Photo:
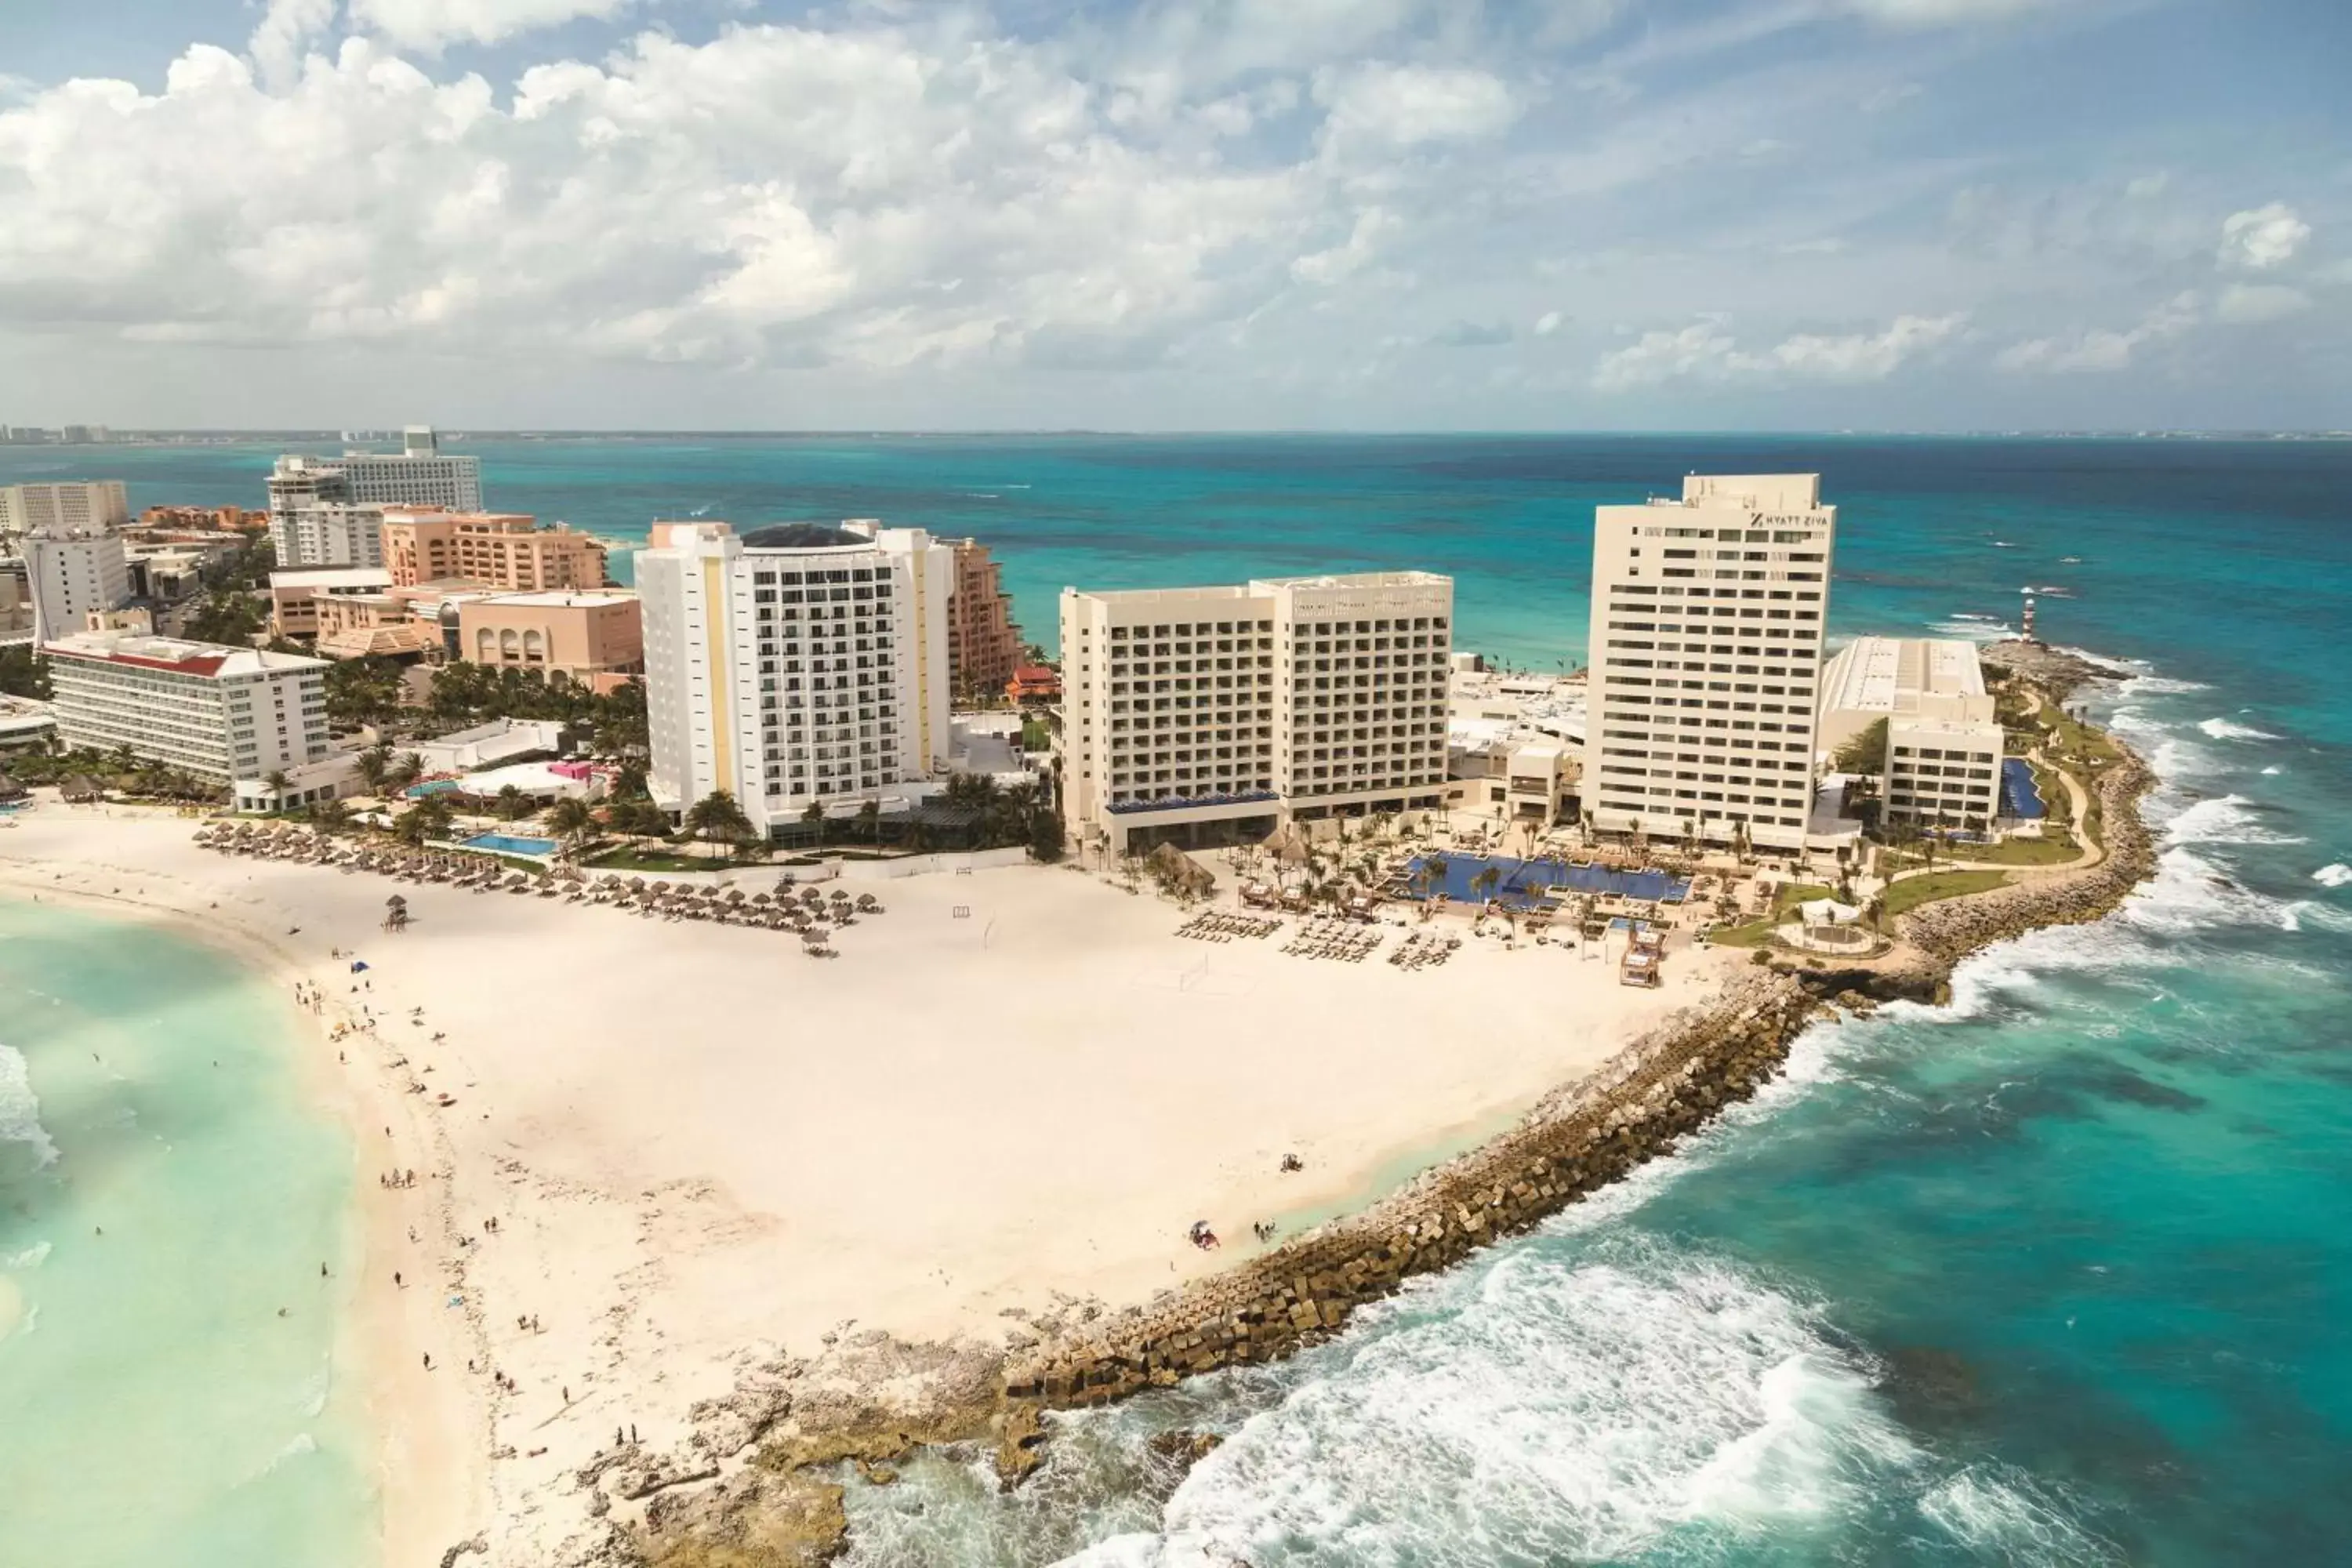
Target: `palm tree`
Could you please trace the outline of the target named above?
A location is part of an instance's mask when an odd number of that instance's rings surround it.
[[[689,833],[701,837],[714,846],[721,840],[741,840],[755,834],[752,826],[730,793],[723,790],[715,790],[693,804],[685,814],[683,825]]]
[[[859,826],[866,830],[873,844],[878,847],[880,812],[878,801],[868,799],[861,804],[856,814]]]
[[[1493,865],[1487,865],[1473,876],[1470,884],[1470,890],[1474,898],[1484,901],[1490,897],[1501,879],[1501,871]]]
[[[549,810],[546,820],[549,830],[571,843],[575,849],[592,836],[597,825],[594,814],[585,802],[574,796],[564,796],[555,801]]]
[[[420,753],[411,752],[402,755],[391,773],[389,782],[396,788],[404,789],[415,784],[425,772],[425,764]]]
[[[380,742],[360,751],[355,760],[356,770],[371,795],[380,795],[391,771],[391,752],[389,747]]]
[[[287,793],[290,786],[290,776],[282,769],[273,769],[265,774],[262,781],[271,793],[272,809],[282,809]]]
[[[504,820],[515,821],[528,811],[528,804],[518,786],[509,783],[500,788],[496,796],[499,814]]]

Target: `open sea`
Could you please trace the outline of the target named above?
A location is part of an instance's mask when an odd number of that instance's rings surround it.
[[[1999,637],[2038,586],[2044,637],[2130,664],[2134,678],[2088,698],[2158,769],[2162,874],[2113,920],[2010,942],[1963,967],[1951,1008],[1901,1007],[1806,1035],[1786,1078],[1672,1161],[1363,1317],[1346,1336],[1285,1366],[1226,1374],[1066,1423],[1047,1468],[1011,1497],[954,1455],[919,1459],[893,1488],[852,1487],[856,1568],[1564,1564],[2325,1563],[2352,1562],[2352,443],[1803,437],[890,437],[483,441],[488,502],[628,539],[657,513],[736,521],[877,516],[995,545],[1030,635],[1050,645],[1059,587],[1148,585],[1338,569],[1421,566],[1456,577],[1458,644],[1538,668],[1582,661],[1591,506],[1675,490],[1683,472],[1818,470],[1843,526],[1831,630]],[[196,1418],[264,1460],[300,1432],[301,1355],[238,1361],[169,1295],[253,1247],[254,1191],[222,1177],[136,1185],[131,1154],[209,1080],[154,1037],[136,1091],[109,1088],[77,1037],[125,1052],[166,1017],[167,989],[110,957],[122,928],[16,908],[0,917],[0,1563],[232,1562],[235,1554],[143,1556],[97,1508],[144,1495],[136,1438]],[[0,450],[0,478],[126,477],[136,506],[167,500],[260,505],[270,447]],[[290,1543],[247,1558],[302,1567],[352,1562],[303,1531],[359,1497],[324,1441],[299,1465],[204,1469],[220,1510],[283,1476],[306,1501],[252,1525]],[[271,1113],[252,1158],[287,1163],[271,1190],[327,1237],[349,1161],[331,1135]],[[110,1220],[102,1265],[81,1221],[97,1205],[180,1205],[174,1232]],[[1225,1439],[1180,1479],[1151,1439],[1180,1428]],[[61,1487],[91,1521],[89,1538],[12,1536],[55,1526]],[[260,1114],[241,1099],[197,1121]]]

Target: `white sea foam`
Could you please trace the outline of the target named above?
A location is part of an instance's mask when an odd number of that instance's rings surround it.
[[[2249,742],[2274,741],[2280,739],[2279,735],[2221,717],[2213,717],[2201,721],[2196,727],[2210,738],[2217,740]]]
[[[2032,1480],[2013,1471],[1997,1476],[1987,1467],[1971,1467],[1938,1484],[1921,1498],[1916,1507],[1923,1517],[1987,1561],[2012,1563],[2095,1564],[2126,1562],[2113,1544],[2086,1531],[2067,1517],[2062,1503],[2044,1497]]]
[[[310,1433],[305,1431],[298,1433],[279,1448],[263,1466],[258,1473],[250,1479],[257,1480],[276,1471],[283,1465],[299,1458],[318,1452],[318,1444]]]
[[[2240,795],[2229,795],[2198,801],[2175,815],[2164,825],[2164,836],[2174,844],[2241,845],[2283,845],[2305,842],[2300,837],[2281,834],[2264,825],[2252,800]]]
[[[2280,766],[2273,764],[2263,767],[2260,772],[2263,776],[2275,776],[2280,774],[2284,771]]]
[[[45,1240],[13,1253],[0,1253],[0,1271],[27,1271],[39,1268],[50,1255],[52,1247],[50,1243]]]
[[[2312,880],[2326,888],[2333,889],[2352,885],[2352,865],[2336,862],[2324,866],[2312,873]]]
[[[0,1142],[29,1145],[35,1152],[36,1168],[47,1167],[56,1160],[58,1151],[39,1120],[39,1103],[30,1086],[28,1067],[20,1052],[0,1044]]]
[[[2016,636],[2011,627],[2005,623],[1993,620],[1954,618],[1930,624],[1930,629],[1941,637],[1988,642],[2003,640]]]
[[[2166,678],[2150,673],[2132,675],[2120,684],[2119,692],[2126,698],[2163,695],[2184,695],[2210,689],[2206,683]]]
[[[1855,1509],[1886,1473],[1916,1463],[1919,1453],[1871,1396],[1869,1371],[1828,1342],[1805,1307],[1731,1265],[1650,1244],[1625,1243],[1606,1261],[1571,1262],[1524,1249],[1449,1286],[1442,1315],[1371,1337],[1343,1363],[1299,1385],[1194,1468],[1166,1507],[1161,1536],[1122,1536],[1069,1560],[1090,1568],[1171,1568],[1255,1559],[1278,1545],[1335,1562],[1589,1560],[1632,1556],[1675,1527],[1696,1522],[1737,1534]]]

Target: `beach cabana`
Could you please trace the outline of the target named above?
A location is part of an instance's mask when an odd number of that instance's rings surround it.
[[[73,774],[68,776],[59,785],[61,797],[67,804],[88,804],[102,801],[104,795],[103,786],[88,774]]]

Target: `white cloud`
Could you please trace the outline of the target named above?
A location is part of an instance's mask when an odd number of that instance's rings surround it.
[[[333,21],[337,0],[269,0],[264,16],[248,40],[248,51],[268,79],[286,80],[299,66],[304,47],[312,39],[324,33]]]
[[[2056,0],[1844,0],[1848,9],[1864,16],[1891,26],[1921,27],[1955,25],[1990,19],[2053,6]]]
[[[2306,310],[2312,302],[2308,296],[2295,288],[2274,285],[2232,284],[2223,290],[2216,308],[2217,320],[2234,324],[2256,324],[2283,319]]]
[[[2292,207],[2279,202],[2233,214],[2224,221],[2221,262],[2258,270],[2273,268],[2292,259],[2313,231]]]
[[[1373,63],[1317,73],[1314,83],[1314,100],[1327,109],[1326,135],[1345,142],[1363,142],[1398,146],[1483,139],[1505,130],[1521,110],[1509,87],[1496,76],[1474,68]]]
[[[1191,145],[1119,135],[1049,50],[884,26],[736,28],[700,47],[646,33],[599,67],[569,60],[525,71],[506,108],[478,76],[440,82],[362,37],[271,88],[238,56],[199,46],[173,63],[159,95],[120,82],[68,82],[0,112],[0,181],[11,187],[12,220],[0,226],[0,321],[184,342],[390,341],[441,352],[547,351],[729,363],[905,364],[922,359],[1150,353],[1171,331],[1272,294],[1300,242],[1349,210],[1329,184],[1293,166],[1229,168]],[[1397,222],[1375,207],[1356,220],[1350,271]]]
[[[582,19],[611,20],[626,8],[633,0],[349,0],[349,21],[354,29],[373,33],[402,47],[432,51],[452,42],[492,43],[530,31]]]
[[[2014,343],[1996,356],[1995,363],[2003,370],[2018,373],[2074,374],[2112,372],[2126,368],[2141,347],[2176,338],[2192,329],[2200,319],[2196,294],[2185,292],[2161,304],[2128,331],[2094,330],[2062,338],[2048,337]]]
[[[1958,334],[1967,323],[1962,314],[1934,317],[1901,315],[1881,331],[1842,335],[1794,334],[1759,354],[1746,352],[1719,321],[1702,321],[1674,331],[1653,331],[1627,348],[1605,355],[1595,369],[1595,385],[1606,390],[1680,379],[1723,381],[1748,377],[1853,383],[1886,380],[1907,361],[1931,351]]]
[[[1809,378],[1842,381],[1874,381],[1886,378],[1909,359],[1942,344],[1961,331],[1967,319],[1961,314],[1935,317],[1901,316],[1881,332],[1831,336],[1805,334],[1790,337],[1770,351],[1770,362],[1779,368]]]
[[[2133,178],[2126,185],[2126,195],[2137,199],[2148,199],[2163,194],[2169,187],[2170,178],[2168,172],[2160,171],[2149,174]]]
[[[1297,282],[1329,287],[1360,272],[1376,256],[1382,237],[1402,227],[1400,219],[1393,214],[1377,205],[1365,208],[1355,216],[1348,238],[1339,245],[1297,258],[1290,265],[1289,273]]]
[[[1563,324],[1565,319],[1560,311],[1556,310],[1544,312],[1533,324],[1533,334],[1538,337],[1548,337],[1555,334]]]

